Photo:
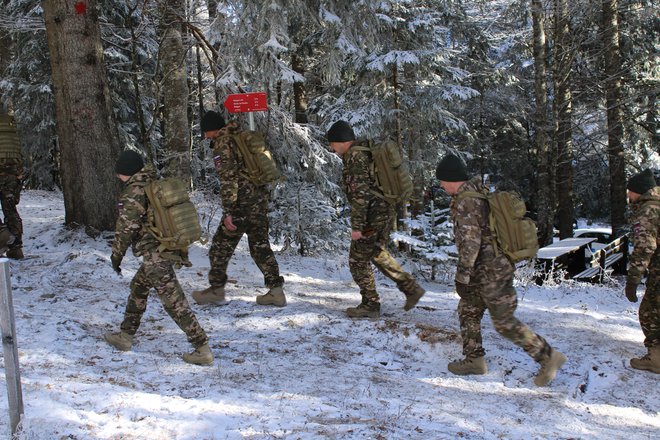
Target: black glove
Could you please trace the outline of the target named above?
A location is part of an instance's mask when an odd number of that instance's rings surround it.
[[[121,255],[118,255],[113,253],[111,256],[111,261],[112,267],[115,271],[116,273],[121,275],[121,270],[120,266],[123,258]]]
[[[632,282],[627,282],[625,288],[625,294],[627,299],[631,302],[635,303],[638,301],[637,292],[636,293],[638,284],[630,283]]]
[[[455,284],[455,289],[457,293],[460,297],[463,297],[467,295],[469,291],[469,285],[456,281]]]

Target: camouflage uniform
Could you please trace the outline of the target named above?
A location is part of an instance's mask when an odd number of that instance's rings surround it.
[[[639,321],[645,337],[644,345],[648,348],[660,346],[660,247],[658,243],[660,236],[660,186],[656,186],[644,194],[633,205],[633,216],[632,220],[634,249],[629,259],[628,274],[627,278],[629,283],[639,284],[644,274],[648,268],[648,274],[645,293],[639,308]]]
[[[223,287],[227,280],[227,270],[228,264],[243,234],[247,234],[250,254],[264,276],[264,285],[270,289],[283,286],[284,278],[280,276],[279,267],[269,243],[269,230],[268,213],[270,194],[268,186],[257,186],[248,179],[244,171],[246,168],[238,152],[238,148],[232,136],[241,132],[237,123],[232,121],[222,128],[213,140],[214,164],[221,181],[221,196],[224,214],[231,217],[237,229],[229,232],[222,221],[215,234],[209,252],[210,267],[209,282],[212,287]]]
[[[148,200],[143,187],[156,176],[152,166],[146,166],[128,180],[126,187],[120,196],[118,207],[118,216],[112,248],[113,255],[123,257],[131,245],[134,255],[143,257],[143,262],[131,283],[131,290],[127,303],[121,330],[131,336],[135,335],[147,305],[148,295],[151,288],[155,289],[166,311],[186,334],[189,342],[196,348],[203,346],[208,342],[207,334],[200,326],[186,299],[173,268],[173,261],[180,260],[180,256],[173,253],[158,251],[159,242],[146,227],[148,207]]]
[[[11,248],[22,249],[22,243],[23,227],[22,220],[17,210],[17,206],[20,200],[20,194],[22,187],[23,166],[20,145],[13,118],[3,113],[0,117],[0,151],[0,202],[2,206],[4,221],[8,228],[15,238]]]
[[[454,226],[454,233],[459,258],[455,278],[456,282],[469,286],[467,292],[462,295],[458,305],[458,309],[463,345],[463,353],[467,359],[484,357],[485,351],[482,345],[481,323],[485,310],[488,309],[495,328],[502,335],[525,350],[537,363],[549,359],[552,348],[543,338],[533,332],[513,315],[517,307],[517,295],[513,285],[514,266],[503,253],[497,252],[492,243],[492,237],[488,223],[488,204],[486,200],[470,197],[460,197],[461,193],[467,191],[488,193],[478,176],[463,184],[453,199],[450,207]]]
[[[358,141],[342,156],[343,166],[343,186],[350,205],[351,227],[353,231],[362,231],[363,238],[351,241],[349,256],[349,266],[353,279],[359,287],[363,306],[376,310],[380,308],[379,297],[377,293],[371,262],[384,274],[395,283],[400,290],[408,297],[419,287],[414,277],[402,269],[386,248],[389,242],[391,230],[395,219],[395,206],[376,195],[379,191],[373,173],[372,160],[369,152],[354,147],[367,147],[368,143]]]

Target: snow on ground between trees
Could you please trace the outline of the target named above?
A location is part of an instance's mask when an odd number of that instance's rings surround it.
[[[636,305],[628,303],[619,286],[582,285],[520,288],[518,317],[570,359],[547,389],[532,385],[538,367],[525,353],[496,333],[487,315],[483,322],[489,374],[475,377],[456,377],[447,372],[446,363],[462,356],[456,309],[458,299],[452,286],[421,280],[427,292],[415,310],[403,312],[403,297],[388,279],[377,277],[384,312],[379,320],[351,321],[343,310],[359,302],[358,289],[352,282],[345,254],[318,259],[278,254],[288,302],[284,309],[256,305],[254,296],[265,291],[262,276],[250,258],[244,239],[230,265],[227,307],[191,305],[209,336],[216,362],[210,368],[185,364],[179,356],[192,349],[153,293],[131,352],[118,352],[103,341],[102,333],[119,328],[131,280],[140,263],[129,253],[123,264],[123,277],[112,272],[108,241],[65,229],[62,195],[43,191],[25,191],[19,209],[24,219],[26,260],[10,262],[25,411],[23,439],[352,439],[403,439],[656,438],[660,430],[658,376],[630,369],[629,358],[644,353]],[[191,290],[207,286],[207,243],[191,248],[192,267],[176,271],[189,301]],[[0,358],[0,437],[7,438],[10,432],[3,358]]]

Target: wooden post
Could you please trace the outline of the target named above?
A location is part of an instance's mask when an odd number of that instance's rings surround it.
[[[19,424],[24,413],[18,357],[17,345],[11,286],[9,263],[6,258],[0,258],[0,326],[4,356],[5,372],[9,405],[10,420],[12,436],[16,434],[19,428]]]

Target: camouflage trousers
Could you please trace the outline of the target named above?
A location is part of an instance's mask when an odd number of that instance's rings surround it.
[[[644,296],[639,307],[639,319],[642,330],[645,336],[644,345],[649,348],[660,346],[660,267],[656,268],[650,268]]]
[[[211,286],[224,286],[227,280],[227,270],[229,262],[235,250],[243,235],[247,235],[250,255],[264,276],[264,282],[266,287],[270,288],[283,286],[284,278],[280,276],[279,267],[269,242],[269,224],[265,211],[244,216],[233,216],[233,222],[238,228],[234,231],[229,231],[222,222],[214,235],[209,252],[210,270],[208,278]]]
[[[136,274],[131,283],[131,290],[126,306],[124,319],[121,325],[121,330],[131,335],[135,334],[139,328],[142,316],[146,310],[149,292],[151,288],[155,289],[165,310],[186,335],[189,342],[196,348],[208,343],[208,337],[198,322],[189,304],[177,279],[171,261],[162,258],[157,252],[145,254],[143,263]]]
[[[375,266],[387,277],[396,283],[398,289],[408,296],[418,286],[414,277],[405,271],[386,249],[389,239],[391,228],[391,217],[387,217],[384,222],[371,224],[368,235],[358,240],[352,240],[349,253],[349,268],[353,279],[359,287],[363,305],[379,303],[379,296],[376,290],[374,274],[371,264]]]
[[[551,348],[545,339],[531,331],[526,325],[518,320],[514,315],[517,305],[517,295],[513,285],[513,280],[512,276],[502,280],[485,282],[470,286],[468,293],[461,297],[458,306],[458,310],[463,346],[463,353],[466,357],[483,357],[485,353],[482,343],[481,323],[484,313],[488,309],[496,331],[520,347],[538,363],[550,356]]]
[[[11,233],[16,237],[12,247],[22,247],[22,243],[23,227],[22,220],[17,210],[17,206],[20,200],[20,193],[22,186],[21,182],[15,175],[7,174],[0,174],[0,202],[2,206],[4,221]]]

